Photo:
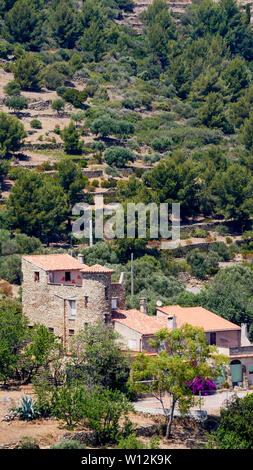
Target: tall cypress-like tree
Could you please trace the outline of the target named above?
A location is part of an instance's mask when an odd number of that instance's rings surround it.
[[[4,37],[13,43],[18,42],[23,44],[32,50],[38,50],[43,41],[43,28],[44,14],[41,1],[39,0],[35,2],[32,0],[17,0],[5,16],[5,22],[3,32]]]
[[[49,18],[50,25],[52,32],[53,37],[61,47],[66,48],[73,48],[77,40],[80,35],[81,27],[77,11],[72,1],[60,0],[53,3],[52,8],[50,11]]]
[[[10,225],[14,230],[18,229],[30,236],[34,236],[47,243],[55,239],[63,234],[66,228],[65,222],[68,212],[67,198],[61,186],[51,177],[45,177],[29,171],[21,174],[12,190],[7,203],[8,216]]]

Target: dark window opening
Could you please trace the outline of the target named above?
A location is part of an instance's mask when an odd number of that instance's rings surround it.
[[[67,281],[71,281],[71,273],[69,272],[65,272],[65,279],[66,283]]]
[[[54,333],[54,328],[48,328],[48,330],[50,333]]]
[[[39,282],[40,278],[40,273],[38,272],[34,272],[34,280],[35,282]]]
[[[75,333],[73,329],[69,329],[69,336],[73,336],[74,334]]]
[[[86,296],[84,298],[84,304],[86,308],[88,306],[88,302],[89,298],[90,297]]]
[[[210,345],[216,345],[216,333],[210,333]]]

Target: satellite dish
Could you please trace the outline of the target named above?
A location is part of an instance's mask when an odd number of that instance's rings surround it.
[[[160,307],[162,306],[162,301],[160,300],[159,299],[156,303],[157,306]]]

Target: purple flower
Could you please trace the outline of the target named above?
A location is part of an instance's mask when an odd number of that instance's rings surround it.
[[[192,380],[193,381],[187,382],[186,383],[186,384],[190,389],[195,396],[195,394],[199,394],[200,391],[202,395],[208,395],[208,392],[211,392],[216,390],[216,385],[212,380],[208,379],[198,378],[197,377]]]

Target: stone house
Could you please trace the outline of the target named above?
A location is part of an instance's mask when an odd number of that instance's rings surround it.
[[[227,348],[241,346],[241,327],[232,323],[220,316],[202,307],[181,307],[178,305],[173,306],[157,307],[157,318],[167,318],[168,326],[174,322],[176,327],[180,327],[186,323],[190,323],[193,326],[205,328],[204,329],[209,346],[213,344],[220,348]]]
[[[244,384],[253,384],[253,346],[247,338],[247,329],[245,325],[238,326],[215,314],[201,307],[182,308],[178,305],[158,307],[156,316],[147,315],[146,300],[141,298],[140,309],[125,309],[125,273],[121,273],[119,282],[112,282],[111,277],[113,270],[100,265],[87,266],[83,262],[83,258],[80,254],[77,259],[67,254],[52,254],[48,255],[31,255],[23,256],[22,261],[23,282],[22,287],[22,297],[23,311],[27,316],[31,327],[36,323],[42,323],[59,338],[68,349],[70,338],[88,324],[100,321],[113,324],[115,330],[120,334],[122,346],[135,354],[141,352],[156,354],[155,350],[148,343],[161,328],[175,329],[187,323],[204,329],[208,343],[216,345],[222,353],[230,357],[231,380],[233,385]]]
[[[184,308],[177,305],[161,307],[157,307],[157,312],[156,316],[150,316],[146,314],[146,310],[145,299],[141,299],[140,311],[135,309],[128,310],[122,309],[118,309],[113,312],[112,319],[115,329],[122,337],[124,346],[132,351],[133,354],[143,352],[156,354],[155,350],[149,346],[148,341],[150,338],[154,338],[154,334],[162,328],[175,329],[180,327],[187,323],[196,327],[202,327],[205,332],[208,344],[217,346],[220,353],[227,355],[230,359],[230,371],[228,379],[233,385],[237,385],[241,384],[245,386],[253,384],[253,346],[247,338],[247,333],[245,325],[238,326],[219,316],[201,307],[196,307]]]
[[[87,324],[99,321],[110,322],[113,309],[125,307],[125,276],[123,272],[118,283],[112,282],[111,277],[113,270],[100,265],[86,266],[81,256],[76,259],[67,254],[51,254],[47,255],[31,255],[22,257],[22,271],[23,275],[22,292],[22,300],[23,310],[30,322],[30,327],[35,323],[43,324],[58,337],[62,340],[63,346],[68,346],[70,337],[75,334]]]

